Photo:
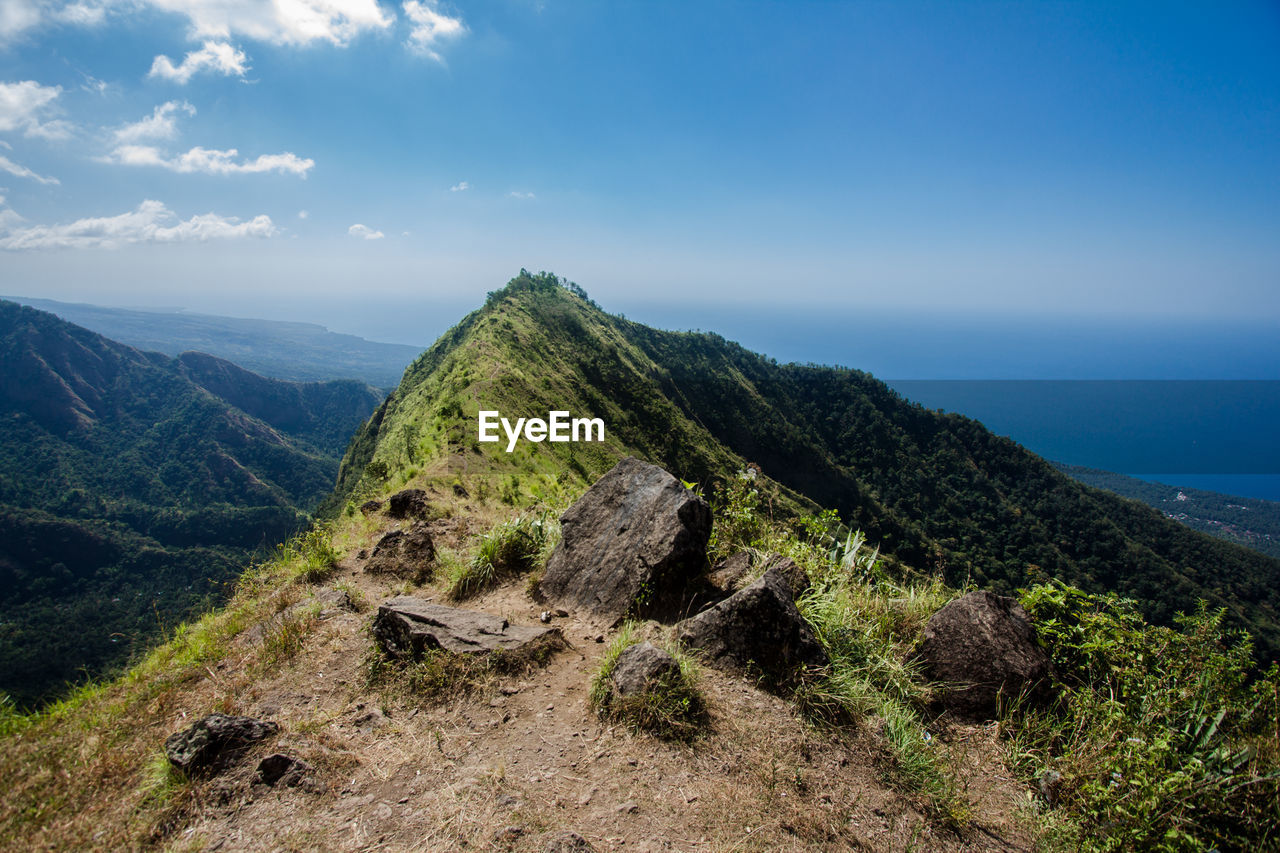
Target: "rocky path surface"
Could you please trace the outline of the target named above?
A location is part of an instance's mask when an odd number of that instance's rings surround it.
[[[421,583],[431,572],[368,570],[375,544],[397,529],[429,533],[433,556],[440,548],[463,554],[490,520],[479,510],[425,523],[409,513],[398,518],[370,507],[362,547],[268,622],[239,635],[241,668],[233,655],[167,711],[169,731],[177,731],[212,711],[257,718],[279,725],[279,733],[251,748],[232,770],[198,781],[155,840],[169,849],[258,851],[309,850],[735,851],[740,850],[992,851],[1031,850],[1031,838],[1016,817],[1026,792],[1001,765],[993,727],[974,724],[939,728],[930,747],[949,752],[973,811],[964,826],[945,825],[892,785],[892,764],[872,721],[841,729],[807,723],[789,702],[734,668],[702,667],[699,681],[710,714],[706,733],[689,743],[672,743],[601,722],[587,703],[590,680],[602,661],[616,613],[569,612],[542,623],[546,605],[535,602],[519,577],[468,602],[466,623],[487,632],[540,634],[550,627],[559,641],[551,656],[504,674],[490,674],[468,691],[449,687],[430,696],[370,678],[370,664],[381,656],[373,628],[380,605],[398,597],[407,619],[435,620],[444,601],[441,581]],[[266,669],[259,648],[289,619],[301,620],[296,650]],[[265,784],[256,768],[270,754],[278,766],[303,768],[273,785]],[[642,639],[659,640],[674,629],[651,620],[638,628]]]

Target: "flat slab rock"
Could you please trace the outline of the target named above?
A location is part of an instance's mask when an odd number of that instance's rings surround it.
[[[541,626],[516,626],[499,617],[483,612],[450,607],[407,596],[399,596],[380,605],[373,627],[374,638],[385,653],[399,659],[416,659],[428,650],[439,649],[456,654],[482,654],[500,651],[507,652],[533,651],[545,644],[558,645],[564,643],[560,629]]]
[[[561,518],[562,538],[549,560],[539,588],[546,600],[616,622],[647,605],[661,605],[681,596],[691,580],[699,577],[706,564],[706,548],[711,528],[711,511],[706,501],[659,467],[628,456],[597,481]]]
[[[925,675],[942,686],[941,705],[959,716],[982,720],[995,719],[1001,695],[1013,697],[1026,690],[1035,699],[1043,699],[1051,668],[1050,660],[1038,643],[1028,615],[1015,599],[999,596],[987,591],[973,591],[945,605],[927,623],[917,652]]]
[[[679,641],[700,653],[712,665],[723,669],[740,670],[755,667],[777,680],[785,682],[799,665],[821,666],[829,662],[826,653],[795,605],[791,585],[785,573],[775,567],[768,569],[761,578],[714,606],[678,624],[676,630]]]

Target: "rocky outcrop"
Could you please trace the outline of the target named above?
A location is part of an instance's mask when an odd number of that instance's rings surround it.
[[[738,551],[726,558],[720,560],[712,568],[708,578],[709,582],[716,588],[725,592],[732,592],[740,588],[750,573],[754,562],[753,553],[745,551]]]
[[[364,570],[373,573],[383,573],[405,576],[425,577],[430,575],[436,554],[434,543],[427,523],[417,522],[407,530],[392,530],[379,540]]]
[[[427,492],[421,489],[414,488],[400,491],[389,498],[387,514],[398,519],[417,518],[426,518],[430,509]]]
[[[257,778],[268,786],[274,786],[279,783],[283,783],[287,787],[296,787],[302,785],[307,781],[312,769],[308,763],[297,758],[283,753],[275,753],[261,760],[257,768]]]
[[[973,591],[945,605],[927,622],[917,654],[924,674],[941,687],[939,700],[944,708],[966,719],[992,719],[997,715],[999,698],[1017,696],[1025,690],[1042,699],[1051,670],[1049,658],[1038,644],[1034,630],[1026,613],[1016,600],[984,591]]]
[[[711,511],[705,500],[659,467],[631,457],[624,459],[598,481],[561,517],[562,539],[547,564],[539,590],[546,599],[615,622],[632,613],[665,606],[679,599],[690,581],[699,576],[706,565],[706,547],[711,527]]]
[[[165,740],[165,754],[173,766],[189,774],[213,774],[223,771],[236,762],[250,746],[276,734],[279,729],[277,723],[261,721],[250,717],[209,714],[182,731],[172,734]]]
[[[619,696],[630,696],[645,692],[666,679],[678,676],[680,669],[678,662],[667,652],[648,642],[644,642],[626,648],[618,656],[610,675],[613,692]]]
[[[696,650],[714,667],[737,670],[759,669],[776,683],[786,683],[800,665],[822,666],[828,662],[825,652],[796,607],[790,584],[785,574],[776,568],[770,568],[761,578],[714,606],[676,625],[677,638],[685,645]]]
[[[766,564],[766,570],[776,571],[786,582],[792,593],[793,599],[798,599],[811,588],[811,581],[806,571],[791,559],[786,557],[772,556]]]
[[[418,659],[425,651],[438,649],[455,654],[484,654],[498,652],[532,656],[549,649],[556,649],[565,645],[559,628],[510,625],[506,620],[486,613],[438,605],[418,598],[402,596],[391,599],[380,606],[373,627],[374,636],[380,648],[389,656],[398,659]]]
[[[725,593],[732,593],[746,586],[755,568],[763,561],[763,570],[776,569],[784,577],[792,591],[793,598],[798,598],[811,587],[811,583],[806,571],[789,558],[776,555],[760,556],[757,552],[742,550],[735,553],[715,564],[708,576],[708,580],[713,587]]]

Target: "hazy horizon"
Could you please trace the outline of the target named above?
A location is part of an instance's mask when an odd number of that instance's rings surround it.
[[[459,316],[522,268],[550,270],[578,282],[610,310],[723,330],[734,313],[923,318],[930,329],[950,317],[980,336],[992,331],[971,316],[1031,328],[1063,327],[1062,317],[1150,328],[1280,326],[1280,9],[1261,0],[1210,9],[1192,4],[798,3],[590,4],[472,0],[199,3],[8,0],[0,17],[0,254],[8,291],[103,305],[179,305],[207,313],[274,318],[291,304],[297,317],[380,340],[409,340],[405,317],[430,309]],[[444,326],[431,319],[415,342],[428,343]]]
[[[619,305],[602,304],[603,309],[658,328],[680,331],[696,329],[715,333],[778,361],[836,365],[863,370],[885,380],[1161,380],[1280,380],[1280,329],[1267,320],[1202,323],[1161,318],[1037,317],[959,315],[939,312],[862,312],[850,310],[806,311],[803,307],[759,308],[701,304],[667,304],[619,300]],[[483,297],[467,304],[461,300],[336,307],[319,304],[284,304],[275,311],[233,313],[220,309],[217,300],[199,303],[199,307],[171,304],[114,304],[82,302],[101,307],[164,313],[172,311],[284,322],[305,322],[373,341],[427,347],[482,302]],[[47,299],[14,291],[0,296],[20,299]]]

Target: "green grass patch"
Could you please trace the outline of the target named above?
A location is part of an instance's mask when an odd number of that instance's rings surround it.
[[[520,515],[496,525],[481,538],[474,556],[467,562],[456,562],[446,566],[447,596],[454,600],[464,600],[496,585],[505,579],[534,570],[544,565],[559,536],[559,522],[548,510],[536,515]]]
[[[341,556],[333,545],[333,532],[329,525],[316,524],[278,547],[275,562],[279,565],[288,567],[290,578],[309,583],[313,583],[322,580],[332,572]]]
[[[964,824],[971,808],[959,791],[955,771],[940,744],[936,743],[920,714],[929,696],[906,654],[927,618],[955,594],[936,581],[906,586],[867,580],[875,575],[873,568],[854,561],[828,561],[826,573],[810,574],[814,586],[796,603],[829,655],[829,667],[805,673],[794,697],[802,711],[812,719],[835,724],[855,722],[871,716],[881,721],[880,732],[893,763],[892,777],[907,791],[921,799],[931,814],[949,824]]]

